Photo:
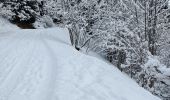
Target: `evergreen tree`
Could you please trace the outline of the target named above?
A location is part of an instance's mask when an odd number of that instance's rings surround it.
[[[10,12],[5,12],[7,13],[3,15],[5,16],[7,15],[9,16],[10,14],[10,17],[8,17],[12,22],[17,23],[31,23],[35,22],[36,16],[41,15],[42,11],[40,10],[42,5],[40,2],[33,0],[6,0],[5,2],[4,0],[3,7],[6,10]],[[11,13],[12,11],[12,15]]]

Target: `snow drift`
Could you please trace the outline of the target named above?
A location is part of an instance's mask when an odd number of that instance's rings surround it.
[[[9,32],[5,34],[0,33],[0,100],[161,100],[153,95],[152,94],[140,87],[132,80],[125,75],[120,72],[117,68],[105,62],[94,57],[83,54],[77,51],[70,45],[68,33],[67,29],[54,28],[50,29],[26,30],[17,30]]]

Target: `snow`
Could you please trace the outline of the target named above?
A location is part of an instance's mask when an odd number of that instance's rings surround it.
[[[8,31],[19,29],[18,27],[12,24],[8,21],[0,16],[0,30],[1,34],[3,32],[10,32]]]
[[[29,30],[18,30],[17,28],[11,31],[4,34],[1,30],[0,35],[0,100],[160,100],[159,98],[154,96],[149,92],[140,87],[131,79],[127,76],[123,74],[115,67],[102,60],[92,56],[87,55],[77,51],[72,47],[70,43],[67,29],[57,28]]]
[[[161,72],[163,75],[170,76],[170,68],[169,68],[166,66],[162,64],[161,63],[158,59],[158,57],[156,56],[149,56],[148,58],[148,62],[146,63],[144,67],[156,67],[154,66],[158,67],[158,68]]]
[[[34,27],[37,29],[41,29],[45,28],[54,27],[55,26],[52,19],[51,20],[50,16],[45,16],[44,14],[44,16],[40,18],[34,23]]]

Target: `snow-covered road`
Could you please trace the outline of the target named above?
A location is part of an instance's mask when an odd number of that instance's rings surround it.
[[[154,96],[145,90],[140,87],[132,80],[118,70],[114,66],[110,65],[105,62],[94,57],[89,56],[81,53],[77,51],[70,45],[68,33],[67,29],[54,28],[50,29],[28,30],[20,30],[6,31],[0,32],[0,100],[161,100]]]
[[[38,100],[51,100],[54,90],[57,73],[57,56],[54,55],[53,51],[47,41],[53,41],[56,39],[57,41],[61,40],[58,38],[56,38],[49,35],[43,30],[40,30],[35,33],[33,30],[20,30],[16,32],[4,33],[0,33],[0,100],[20,100],[22,97],[22,100],[37,100],[37,98],[39,98]],[[54,45],[56,46],[60,46],[57,44],[58,42]],[[66,32],[61,32],[64,33],[68,33]],[[65,42],[67,41],[63,41],[61,42]],[[63,53],[65,52],[61,52],[59,53]],[[44,95],[41,94],[46,94]]]

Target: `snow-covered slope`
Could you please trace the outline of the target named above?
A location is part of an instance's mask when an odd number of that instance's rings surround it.
[[[161,100],[153,95],[152,94],[140,87],[132,80],[125,75],[120,72],[116,67],[110,65],[105,62],[94,57],[83,54],[77,51],[70,45],[68,33],[67,29],[54,28],[50,29],[28,30],[17,30],[6,33],[5,34],[0,32],[0,100]]]
[[[7,20],[0,16],[0,32],[2,33],[3,32],[7,32],[13,30],[20,29],[18,27],[12,24]]]

